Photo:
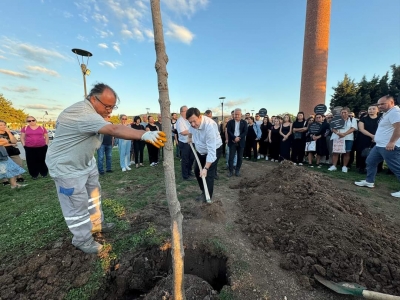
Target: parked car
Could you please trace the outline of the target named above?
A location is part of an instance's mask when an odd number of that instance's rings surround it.
[[[14,130],[10,130],[10,131],[14,136],[17,140],[18,141],[20,141],[20,133],[19,132]]]

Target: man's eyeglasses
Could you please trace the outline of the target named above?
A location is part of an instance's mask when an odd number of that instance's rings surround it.
[[[127,120],[127,118],[123,118],[120,120]]]
[[[100,100],[95,94],[94,98],[95,97],[97,101],[98,101],[103,105],[106,110],[115,110],[119,107],[117,105],[111,106],[112,105],[107,105],[100,101]]]
[[[36,120],[27,120],[27,122],[30,122],[28,123],[32,122],[36,122]]]

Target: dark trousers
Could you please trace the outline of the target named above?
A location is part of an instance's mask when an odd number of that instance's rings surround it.
[[[47,176],[48,172],[48,169],[45,160],[46,155],[48,146],[46,145],[42,147],[23,147],[25,148],[26,160],[29,173],[32,177],[36,178],[39,174],[43,176]]]
[[[217,165],[220,157],[222,153],[222,146],[216,150],[216,154],[217,158],[211,165],[208,171],[207,170],[206,182],[210,196],[211,199],[213,194],[214,180],[215,178]],[[200,169],[197,163],[195,165],[195,175],[199,186],[201,191],[204,193],[204,186],[202,178],[199,176],[200,172]],[[207,155],[202,155],[197,152],[198,157],[202,168],[204,167],[206,163],[206,159]]]
[[[270,143],[270,159],[279,160],[280,148],[280,141],[272,141],[274,142]]]
[[[133,143],[134,150],[135,156],[135,162],[136,164],[143,163],[143,152],[145,144],[145,142],[140,140],[134,140]]]
[[[185,180],[186,179],[188,178],[191,172],[194,160],[194,155],[188,143],[184,143],[180,141],[179,142],[179,146],[181,157],[181,168],[182,176]]]
[[[251,150],[253,150],[254,158],[257,159],[257,140],[253,139],[249,138],[251,139],[246,139],[245,152],[245,157],[249,157],[251,160]]]
[[[240,170],[243,158],[243,154],[244,148],[243,149],[240,145],[240,143],[233,143],[232,145],[228,145],[229,149],[229,157],[228,164],[230,173],[231,172],[233,172],[233,163],[235,155],[236,153],[237,155],[236,172],[240,172],[238,171]]]
[[[147,145],[149,158],[150,164],[153,163],[158,163],[158,151],[159,149],[151,144],[149,144]]]
[[[291,161],[295,163],[303,163],[305,152],[305,140],[301,139],[293,139],[292,146]]]

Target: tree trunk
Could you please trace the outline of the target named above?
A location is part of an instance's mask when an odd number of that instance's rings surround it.
[[[171,217],[172,245],[173,272],[174,288],[173,292],[175,300],[185,300],[184,283],[184,252],[182,230],[182,223],[183,217],[181,213],[180,203],[177,198],[176,190],[174,166],[173,141],[172,134],[170,127],[171,122],[170,117],[170,104],[167,77],[168,77],[166,66],[168,62],[168,57],[165,50],[162,22],[160,8],[160,0],[151,0],[151,6],[153,25],[156,56],[156,62],[155,67],[157,74],[160,107],[162,118],[162,122],[167,138],[167,142],[164,148],[164,162],[163,162],[165,174],[166,193]]]

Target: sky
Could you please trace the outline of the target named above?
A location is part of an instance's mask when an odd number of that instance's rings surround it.
[[[95,83],[102,82],[111,86],[118,93],[120,100],[119,108],[113,114],[137,115],[146,113],[147,109],[154,113],[159,112],[157,77],[154,66],[156,58],[153,35],[150,1],[140,0],[3,0],[0,9],[0,94],[12,102],[14,106],[40,119],[44,117],[55,120],[62,110],[84,98],[83,80],[79,65],[82,59],[70,51],[75,48],[87,50],[93,54],[87,64],[92,73],[86,77],[88,92]],[[219,97],[224,97],[224,116],[238,106],[245,112],[255,112],[265,107],[270,115],[286,112],[297,113],[299,104],[306,7],[307,0],[161,0],[161,6],[165,41],[169,62],[167,66],[171,111],[179,112],[179,107],[183,105],[198,107],[202,112],[210,108],[216,116],[222,112]],[[358,82],[364,75],[369,79],[375,74],[381,76],[390,70],[390,65],[400,63],[400,0],[332,0],[326,102],[327,107],[335,85],[347,74]]]

